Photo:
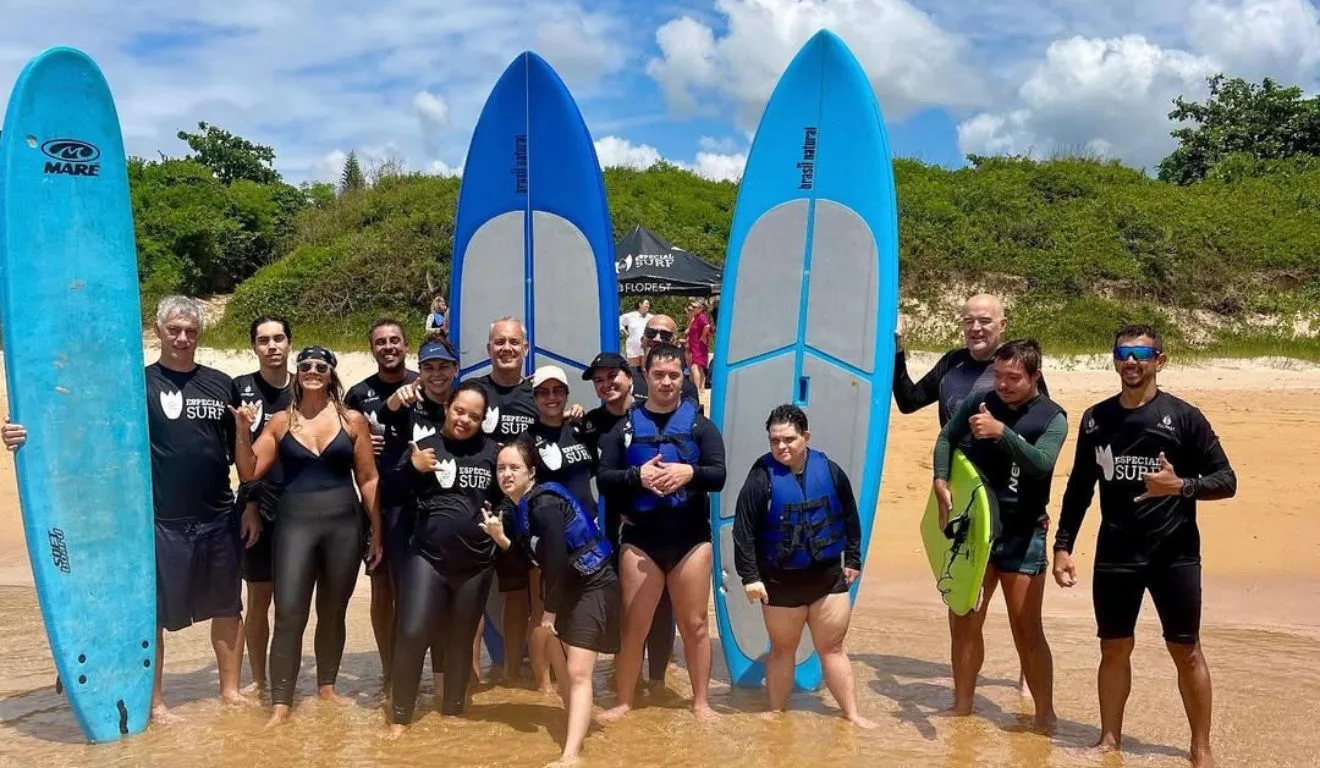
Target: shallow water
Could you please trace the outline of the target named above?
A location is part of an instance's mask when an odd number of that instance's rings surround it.
[[[680,662],[669,667],[670,692],[648,700],[622,723],[590,733],[583,751],[586,766],[707,765],[729,766],[874,765],[947,766],[1186,765],[1187,731],[1174,675],[1148,603],[1138,633],[1123,756],[1093,756],[1084,749],[1099,735],[1093,677],[1099,654],[1088,615],[1067,603],[1046,624],[1055,659],[1055,694],[1061,725],[1053,739],[1025,731],[1032,706],[1016,692],[1017,663],[1000,603],[995,603],[987,627],[987,658],[978,690],[977,716],[952,720],[937,715],[952,700],[944,617],[918,590],[890,583],[869,593],[865,586],[849,640],[861,709],[881,727],[860,733],[841,720],[828,693],[794,694],[791,713],[770,723],[757,716],[765,702],[761,691],[729,691],[717,650],[711,702],[724,714],[714,725],[697,726],[686,709],[687,679]],[[565,723],[557,700],[526,690],[487,684],[477,688],[465,720],[444,720],[434,710],[428,673],[416,723],[399,742],[384,742],[385,716],[379,693],[379,667],[369,629],[366,580],[362,580],[350,611],[350,634],[339,689],[356,703],[344,707],[302,698],[290,725],[269,733],[261,731],[267,710],[222,706],[215,697],[216,673],[205,626],[166,636],[166,698],[187,722],[153,728],[115,745],[85,745],[62,697],[52,690],[53,673],[33,592],[25,586],[0,588],[0,765],[136,766],[197,765],[242,768],[265,765],[537,766],[556,758]],[[1216,686],[1214,745],[1223,766],[1316,766],[1316,724],[1320,709],[1320,640],[1311,633],[1209,626],[1203,639]],[[596,667],[597,704],[610,702],[608,657]],[[309,643],[300,688],[304,697],[315,689]]]

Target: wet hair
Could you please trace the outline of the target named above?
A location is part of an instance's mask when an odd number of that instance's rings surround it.
[[[195,298],[179,295],[170,295],[162,298],[158,303],[156,313],[156,323],[159,328],[163,328],[170,319],[176,316],[182,316],[196,321],[199,335],[203,329],[204,323],[200,304]]]
[[[373,341],[375,331],[382,327],[389,326],[393,326],[399,329],[400,335],[403,340],[405,345],[407,344],[407,335],[404,325],[398,321],[390,317],[383,316],[374,321],[370,326],[367,337],[369,344]]]
[[[1028,376],[1034,375],[1040,370],[1042,362],[1042,353],[1039,344],[1033,339],[1019,339],[1006,342],[997,349],[994,355],[995,360],[1020,362]]]
[[[787,424],[793,426],[799,434],[805,434],[808,430],[808,420],[806,414],[800,407],[790,404],[784,404],[774,408],[770,413],[766,423],[767,432],[775,426]]]
[[[489,408],[489,399],[487,389],[475,380],[470,379],[461,383],[450,392],[449,403],[451,404],[457,399],[458,395],[466,391],[472,391],[480,394],[483,404],[483,411]]]
[[[649,371],[655,362],[659,361],[674,360],[678,361],[681,367],[685,362],[682,350],[675,344],[662,342],[651,347],[646,356],[644,363],[644,370]]]
[[[288,341],[292,343],[293,335],[288,320],[281,316],[270,314],[263,314],[252,321],[250,328],[250,341],[254,345],[257,339],[257,332],[260,326],[269,322],[275,322],[280,324]]]
[[[1151,338],[1155,348],[1162,352],[1164,348],[1163,336],[1153,326],[1145,324],[1125,324],[1116,331],[1114,343],[1116,347],[1123,341],[1145,336]]]

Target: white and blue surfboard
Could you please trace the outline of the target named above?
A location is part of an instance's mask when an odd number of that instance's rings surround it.
[[[764,422],[774,406],[794,402],[808,413],[812,447],[824,452],[847,472],[857,497],[865,559],[879,492],[888,423],[898,291],[897,216],[891,156],[881,113],[865,73],[841,40],[829,31],[820,31],[803,46],[779,80],[762,117],[742,179],[727,252],[712,378],[712,418],[725,436],[729,480],[712,505],[715,552],[713,574],[719,636],[734,685],[760,686],[769,645],[760,605],[748,603],[734,565],[732,530],[737,497],[753,462],[769,450]],[[810,690],[819,687],[823,675],[806,631],[798,649],[795,685]],[[850,589],[854,601],[860,581]]]
[[[126,163],[118,118],[109,88],[96,64],[80,51],[55,47],[36,56],[20,74],[9,101],[0,138],[0,308],[11,419],[28,428],[28,444],[16,454],[17,481],[30,562],[54,662],[77,722],[89,741],[106,742],[143,730],[148,723],[156,650],[155,549],[138,274]]]
[[[487,100],[471,139],[457,207],[451,283],[451,337],[459,342],[461,378],[480,376],[490,371],[486,345],[491,322],[506,315],[522,318],[527,328],[529,347],[524,373],[529,376],[539,365],[558,364],[570,374],[582,371],[600,351],[618,352],[618,303],[613,236],[601,171],[592,138],[568,89],[551,67],[535,53],[523,52],[505,70]],[[484,635],[493,660],[502,663],[501,596],[492,589]],[[591,386],[571,386],[570,401],[591,409],[599,403]]]

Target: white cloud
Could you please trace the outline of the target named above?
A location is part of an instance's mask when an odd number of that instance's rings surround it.
[[[442,161],[437,160],[432,162],[430,168],[430,172],[435,175],[445,177],[461,177],[464,163],[460,163],[455,166],[450,166]]]
[[[603,168],[620,167],[642,170],[649,168],[663,160],[709,180],[722,181],[736,181],[740,179],[746,163],[746,153],[722,153],[700,150],[692,163],[666,158],[655,147],[646,144],[636,145],[629,141],[615,136],[607,136],[595,142],[598,159]],[[704,136],[700,144],[708,148],[713,141]]]
[[[446,102],[442,98],[422,89],[414,95],[412,103],[424,125],[432,129],[441,130],[449,127],[449,108]]]
[[[455,12],[452,3],[415,0],[382,0],[369,8],[350,0],[231,0],[222,4],[143,0],[108,4],[69,0],[8,0],[0,30],[0,86],[6,90],[26,61],[50,44],[74,45],[88,52],[102,68],[113,89],[129,152],[154,158],[158,150],[176,156],[188,151],[173,135],[204,120],[276,149],[276,165],[292,181],[326,177],[326,153],[356,147],[393,145],[413,168],[428,168],[434,161],[451,162],[465,153],[471,129],[496,78],[521,50],[536,48],[565,79],[580,99],[620,70],[637,43],[648,40],[648,31],[622,25],[612,10],[585,9],[586,0],[482,0]],[[462,130],[436,130],[461,125]]]
[[[1118,158],[1130,164],[1151,169],[1177,145],[1169,132],[1176,126],[1167,118],[1176,97],[1202,101],[1208,93],[1206,78],[1216,73],[1256,80],[1268,75],[1285,83],[1313,87],[1320,72],[1320,15],[1308,0],[1200,0],[1184,9],[1185,48],[1161,45],[1140,34],[1103,38],[1077,36],[1049,44],[1044,57],[1031,67],[1015,97],[995,110],[973,115],[958,126],[958,145],[962,152],[986,154],[1011,153],[1044,156],[1060,152],[1082,152]]]
[[[982,105],[987,94],[983,78],[964,61],[966,45],[962,37],[945,30],[907,0],[818,0],[808,3],[791,0],[715,0],[716,11],[725,17],[727,31],[718,37],[709,25],[689,17],[677,18],[660,27],[655,36],[662,55],[648,63],[647,72],[661,86],[672,109],[681,114],[693,112],[711,99],[732,101],[742,127],[754,126],[780,75],[800,47],[818,30],[829,27],[843,38],[866,71],[887,117],[900,119],[925,106],[961,107]]]

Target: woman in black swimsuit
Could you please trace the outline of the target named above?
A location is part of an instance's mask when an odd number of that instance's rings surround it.
[[[370,430],[364,416],[343,407],[335,355],[322,347],[311,346],[299,352],[292,406],[274,416],[253,445],[249,427],[256,416],[255,407],[234,408],[237,430],[235,461],[241,481],[259,480],[278,460],[284,473],[284,490],[276,514],[280,522],[274,543],[275,623],[270,655],[270,677],[273,712],[267,726],[284,723],[289,716],[301,658],[302,635],[308,620],[314,587],[316,592],[318,625],[315,640],[319,697],[345,703],[333,690],[345,642],[345,615],[355,584],[363,545],[359,493],[371,528],[368,562],[374,567],[381,560],[381,527],[376,495],[377,477]]]

